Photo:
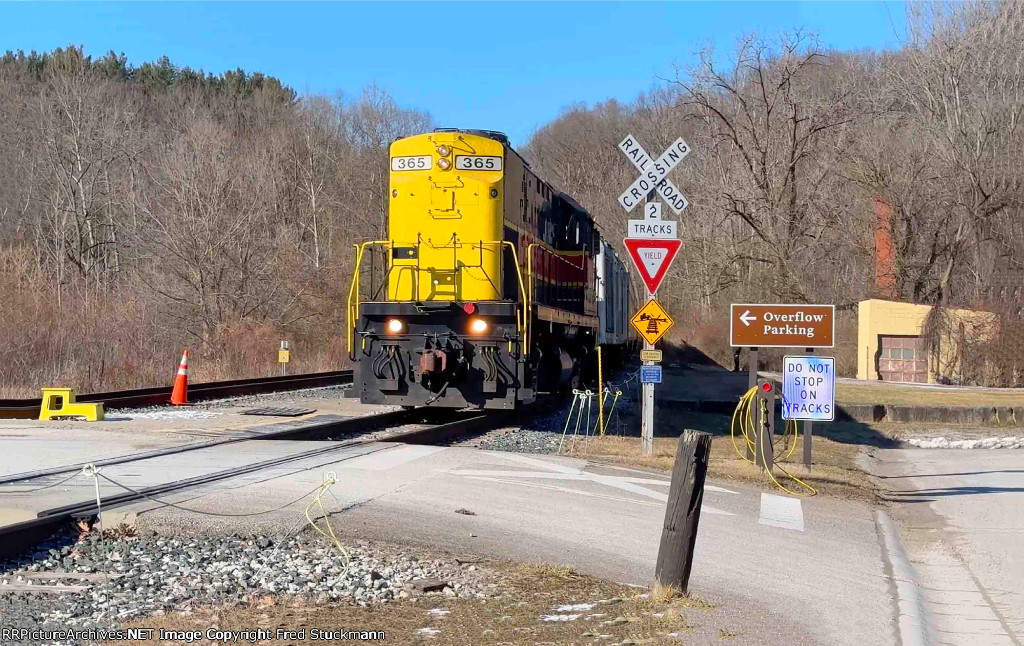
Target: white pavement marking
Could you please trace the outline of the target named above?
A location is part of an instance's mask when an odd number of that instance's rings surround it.
[[[634,504],[661,507],[662,503],[614,496],[553,485],[540,484],[485,476],[470,476],[471,479],[549,490],[559,491],[584,496]],[[701,507],[702,513],[713,515],[732,516],[737,514],[716,508],[706,504],[702,503]],[[667,496],[660,501],[667,502]]]
[[[646,497],[662,503],[667,502],[667,494],[640,486],[642,484],[665,485],[669,483],[660,479],[602,475],[584,471],[577,468],[528,457],[518,454],[491,452],[490,453],[515,462],[547,469],[543,471],[528,471],[469,469],[454,470],[451,474],[508,483],[525,484],[509,478],[585,481],[593,482]],[[736,514],[702,504],[702,509],[710,514],[732,516]],[[591,495],[589,492],[560,487],[556,489],[581,495]],[[549,485],[540,485],[544,488],[553,488]]]
[[[379,451],[361,456],[352,460],[348,460],[338,465],[338,469],[352,469],[376,471],[386,471],[406,463],[443,451],[445,447],[417,445],[399,445],[395,449]]]
[[[804,524],[801,501],[799,499],[765,493],[761,493],[761,502],[759,523],[766,525],[803,532]]]

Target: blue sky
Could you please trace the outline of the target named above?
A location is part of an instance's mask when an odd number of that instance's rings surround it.
[[[521,146],[533,130],[575,102],[595,103],[612,97],[629,101],[694,60],[694,52],[705,43],[727,50],[738,35],[754,31],[769,35],[800,26],[818,34],[824,43],[841,50],[898,47],[905,33],[905,3],[888,0],[822,2],[524,3],[271,3],[0,3],[0,49],[49,50],[74,43],[95,56],[114,49],[136,64],[167,54],[175,64],[217,72],[239,67],[276,76],[300,92],[355,95],[372,82],[386,89],[402,105],[430,111],[438,125],[504,130]]]

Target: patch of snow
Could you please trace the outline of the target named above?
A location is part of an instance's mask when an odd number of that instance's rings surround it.
[[[430,627],[419,628],[416,632],[417,634],[432,635],[439,634],[441,631],[438,629]]]
[[[216,412],[200,409],[175,409],[171,410],[166,410],[132,413],[125,417],[129,419],[173,420],[198,420],[207,419],[223,415],[223,413]]]
[[[573,621],[579,618],[582,614],[557,614],[553,615],[540,615],[540,621],[555,622]]]
[[[970,450],[971,449],[997,449],[1001,448],[1016,449],[1024,448],[1024,437],[1012,436],[1004,437],[989,437],[981,439],[952,439],[945,437],[908,438],[904,440],[907,444],[918,448],[933,449],[945,448]]]
[[[559,606],[554,608],[554,612],[565,612],[584,611],[591,610],[597,603],[579,603],[577,604],[570,604]]]
[[[450,614],[450,610],[437,608],[427,610],[427,614],[439,616],[443,616],[449,614]]]

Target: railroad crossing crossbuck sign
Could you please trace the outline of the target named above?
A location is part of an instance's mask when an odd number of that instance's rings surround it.
[[[646,342],[652,345],[662,338],[674,324],[673,319],[655,299],[651,299],[635,313],[631,320],[632,325]]]
[[[679,190],[666,176],[690,151],[688,144],[680,137],[656,160],[652,159],[634,137],[630,133],[618,146],[641,174],[618,198],[620,205],[628,212],[632,212],[633,208],[653,190],[665,200],[678,216],[687,206],[688,202]],[[673,230],[672,238],[676,237]]]
[[[677,225],[675,221],[661,220],[661,202],[650,200],[644,204],[644,219],[630,219],[624,244],[649,293],[656,294],[681,246],[681,242],[677,238]],[[633,135],[629,135],[618,144],[620,149],[641,174],[619,198],[619,204],[630,213],[639,202],[653,195],[660,195],[678,215],[687,207],[688,202],[678,189],[667,178],[667,173],[686,157],[690,149],[683,139],[679,138],[656,160],[652,159],[639,144]]]

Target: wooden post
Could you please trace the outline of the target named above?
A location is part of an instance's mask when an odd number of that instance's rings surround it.
[[[683,593],[687,591],[698,527],[711,443],[711,434],[687,429],[680,438],[670,486],[666,512],[655,572],[656,582],[661,585],[671,587]]]

